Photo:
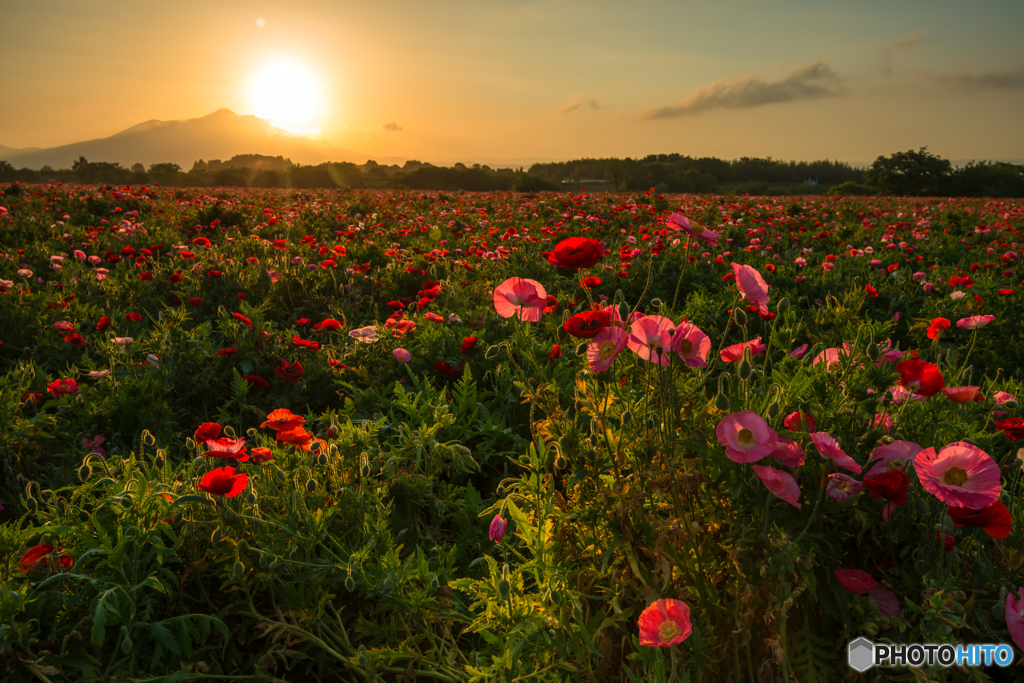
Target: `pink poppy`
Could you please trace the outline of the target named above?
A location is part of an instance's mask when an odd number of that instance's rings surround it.
[[[722,350],[720,356],[722,361],[728,363],[740,362],[743,358],[743,352],[746,347],[750,347],[752,357],[756,357],[762,355],[766,349],[759,336],[753,340],[732,345]]]
[[[518,314],[519,318],[526,321],[535,322],[539,321],[543,315],[543,310],[547,305],[547,295],[542,285],[538,282],[533,280],[514,277],[506,280],[494,290],[493,299],[497,313],[504,318],[508,318]]]
[[[833,572],[843,586],[845,588],[852,593],[859,595],[864,595],[880,584],[868,573],[860,570],[844,569],[840,569]]]
[[[909,441],[894,440],[890,443],[878,446],[871,457],[875,462],[868,467],[865,474],[877,475],[885,471],[905,471],[906,467],[923,448],[917,444]]]
[[[758,414],[752,411],[741,411],[725,416],[719,423],[715,431],[718,442],[726,447],[726,455],[729,459],[739,463],[749,463],[757,461],[772,454],[778,443],[778,436]]]
[[[883,433],[888,434],[891,430],[893,426],[893,421],[890,415],[882,413],[876,413],[869,425],[869,427],[881,429]]]
[[[838,466],[848,470],[856,474],[861,474],[861,466],[841,449],[835,439],[826,432],[819,431],[811,435],[811,439],[820,454],[827,459],[831,460]]]
[[[790,357],[797,359],[801,358],[807,351],[809,347],[806,343],[796,348],[790,352]]]
[[[672,350],[690,367],[707,367],[706,359],[711,347],[711,342],[707,335],[692,323],[684,322],[677,327],[672,338]]]
[[[674,231],[683,231],[690,235],[696,236],[697,232],[693,227],[688,219],[684,215],[677,213],[672,213],[665,221],[665,227]]]
[[[979,386],[965,386],[961,387],[943,387],[941,391],[944,393],[949,400],[955,403],[969,403],[975,400],[980,388]]]
[[[638,620],[641,646],[650,647],[671,647],[685,641],[692,633],[692,626],[690,620],[690,609],[686,602],[672,599],[659,599],[647,607],[641,614]]]
[[[762,314],[768,313],[767,305],[770,298],[768,292],[769,288],[758,271],[750,266],[731,263],[736,280],[736,284],[741,296],[741,300],[746,300],[757,306]]]
[[[784,471],[767,466],[752,465],[752,468],[764,484],[774,495],[799,509],[803,506],[798,502],[800,491],[799,487],[793,476]]]
[[[899,599],[891,590],[883,586],[879,585],[868,591],[868,595],[875,604],[878,616],[883,617],[895,617],[899,615],[900,607]]]
[[[959,328],[971,330],[978,329],[987,325],[995,320],[995,316],[991,315],[976,315],[958,320],[956,324]]]
[[[928,397],[914,392],[901,385],[896,385],[889,390],[891,393],[893,403],[900,405],[904,400],[926,401]]]
[[[826,362],[826,368],[831,371],[837,366],[846,361],[851,353],[851,345],[844,343],[843,348],[828,348],[818,354],[812,361],[812,365],[816,365],[821,362]]]
[[[597,373],[608,369],[626,346],[629,339],[629,334],[619,327],[610,326],[604,328],[596,335],[588,346],[587,357],[590,372]]]
[[[832,473],[828,475],[826,486],[826,494],[831,500],[838,501],[844,500],[851,496],[861,493],[864,489],[864,485],[860,482],[842,473]]]
[[[411,359],[411,353],[405,349],[401,348],[397,348],[393,350],[393,354],[395,358],[398,362],[403,364],[408,363]]]
[[[1000,469],[997,463],[986,453],[976,446],[965,442],[954,442],[937,452],[932,448],[922,450],[915,457],[914,466],[923,487],[948,506],[969,508],[977,510],[987,507],[997,500],[1001,492]]]
[[[1005,605],[1005,617],[1008,629],[1012,639],[1016,645],[1020,650],[1024,651],[1024,588],[1019,588],[1016,597],[1013,592],[1007,594]]]
[[[349,332],[349,336],[363,343],[373,343],[378,341],[377,330],[376,326],[372,325],[352,330]]]
[[[778,436],[778,444],[772,452],[770,456],[778,460],[787,467],[795,468],[801,466],[805,461],[805,453],[800,444],[793,440],[782,436]]]
[[[663,316],[649,315],[641,318],[631,324],[627,346],[645,361],[656,362],[662,366],[668,366],[671,361],[670,352],[672,348],[672,334],[675,329],[675,324],[669,319]]]

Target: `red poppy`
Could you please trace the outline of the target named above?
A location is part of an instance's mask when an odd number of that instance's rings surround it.
[[[56,396],[61,395],[67,395],[76,393],[79,389],[77,382],[73,379],[59,379],[49,383],[46,390],[52,395]]]
[[[1003,538],[1010,534],[1012,527],[1012,518],[1006,505],[999,500],[986,507],[979,510],[955,507],[947,507],[947,513],[952,519],[955,527],[967,526],[981,528],[991,537],[997,539]]]
[[[72,558],[68,555],[61,555],[58,559],[53,557],[49,563],[45,562],[54,551],[64,553],[63,548],[55,548],[52,544],[46,543],[42,543],[28,549],[18,561],[19,568],[24,574],[28,574],[38,570],[44,568],[49,564],[54,564],[54,560],[61,568],[70,568],[73,564]]]
[[[248,483],[248,476],[243,473],[236,474],[234,467],[225,467],[215,469],[206,474],[197,486],[201,490],[212,494],[233,497],[239,495]]]
[[[263,447],[258,447],[251,449],[250,454],[252,457],[252,462],[256,464],[263,464],[272,460],[272,452],[270,449]]]
[[[320,323],[323,330],[330,331],[337,331],[343,327],[343,323],[335,319],[331,318],[327,318]]]
[[[942,331],[950,326],[950,321],[944,318],[939,317],[932,320],[930,325],[927,329],[927,337],[933,340],[937,340],[940,336]]]
[[[217,351],[217,355],[232,357],[237,355],[237,348],[233,347],[226,348],[222,348]]]
[[[877,298],[878,294],[877,290],[871,285],[867,284],[864,288],[866,293],[873,298]]]
[[[104,316],[99,319],[96,325],[96,329],[99,331],[105,331],[110,326],[111,322],[109,316]]]
[[[176,284],[182,282],[182,278],[181,271],[172,274],[168,277],[168,281],[173,284]]]
[[[559,344],[554,344],[550,353],[547,360],[552,361],[559,359],[561,356],[561,348]]]
[[[221,432],[221,427],[218,423],[204,422],[196,429],[194,434],[196,442],[201,443],[218,438]]]
[[[611,313],[607,311],[586,311],[572,315],[566,322],[564,326],[565,330],[571,335],[578,338],[592,339],[603,329],[607,327],[611,321]]]
[[[139,274],[138,278],[143,281],[152,281],[153,275],[151,271],[146,271]]]
[[[305,423],[305,417],[293,414],[289,409],[276,409],[267,415],[267,420],[260,426],[277,431],[282,430],[286,431],[300,426]]]
[[[863,484],[869,489],[871,497],[875,499],[884,498],[890,501],[897,506],[905,505],[909,479],[901,469],[887,471],[876,476],[866,477]]]
[[[456,368],[452,366],[446,362],[441,361],[439,362],[435,362],[434,366],[436,370],[448,376],[452,376],[460,374],[460,369]]]
[[[280,364],[275,370],[275,375],[279,378],[292,383],[297,383],[302,377],[304,373],[303,367],[298,361],[290,363],[282,359]]]
[[[786,429],[792,432],[801,432],[805,431],[809,433],[816,433],[816,422],[814,417],[806,413],[794,412],[785,417],[783,424]]]
[[[607,251],[599,240],[579,237],[570,237],[558,243],[548,255],[548,262],[557,267],[577,271],[594,266],[603,256]]]
[[[198,297],[190,297],[188,300],[191,306],[196,307],[200,306],[203,303],[203,299]]]
[[[211,457],[232,458],[240,462],[248,461],[249,457],[246,453],[246,441],[243,439],[224,437],[222,438],[209,440],[204,443],[208,450],[203,454]]]
[[[305,431],[303,427],[296,426],[289,429],[281,429],[277,431],[276,436],[277,441],[285,443],[291,443],[301,450],[310,451],[310,445],[314,439],[312,435]]]
[[[40,392],[28,392],[22,396],[21,401],[22,405],[35,404],[39,404],[43,398],[43,394]]]
[[[946,551],[953,551],[955,547],[955,536],[945,535],[940,531],[938,531],[936,536],[938,544],[943,546]]]
[[[939,392],[944,385],[944,378],[936,365],[925,361],[915,360],[908,360],[897,364],[897,370],[900,374],[900,383],[909,390],[923,397],[929,397]]]
[[[546,307],[542,310],[546,314],[551,314],[555,312],[559,307],[560,303],[557,298],[552,295],[546,295]]]
[[[1024,418],[1016,417],[995,421],[995,427],[1003,432],[1010,440],[1018,440],[1024,437]]]
[[[76,347],[83,347],[89,345],[80,334],[76,333],[71,333],[73,334],[65,335],[64,342]]]
[[[405,309],[405,304],[400,301],[392,301],[387,304],[393,311],[400,311]]]
[[[601,284],[601,280],[599,278],[590,276],[591,277],[585,277],[583,280],[582,286],[587,289],[599,286]]]
[[[470,352],[478,343],[478,338],[475,336],[468,336],[462,341],[461,348],[461,353],[465,354]]]
[[[298,337],[293,335],[292,340],[292,347],[296,348],[299,347],[309,348],[315,351],[319,349],[319,343],[314,341],[304,340]]]
[[[251,329],[253,325],[252,320],[239,312],[235,312],[231,315],[236,319],[246,324]]]
[[[252,375],[242,375],[242,378],[246,380],[249,384],[261,389],[269,387],[269,382],[263,378],[258,376]]]

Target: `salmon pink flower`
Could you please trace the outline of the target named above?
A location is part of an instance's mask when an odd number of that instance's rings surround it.
[[[900,383],[908,390],[922,397],[929,397],[939,392],[944,385],[944,378],[936,365],[920,360],[907,360],[899,363],[896,368],[900,375]]]
[[[587,357],[590,372],[594,373],[603,372],[609,368],[628,343],[629,336],[622,328],[612,326],[601,329],[588,346]]]
[[[1009,510],[1005,504],[998,500],[987,507],[978,510],[956,507],[947,507],[947,515],[951,517],[955,527],[962,527],[966,526],[980,528],[989,536],[996,539],[1004,538],[1010,534],[1012,527],[1012,520]]]
[[[813,433],[817,431],[815,418],[808,414],[797,411],[788,415],[784,418],[783,425],[786,429],[792,432],[802,432]]]
[[[976,315],[958,320],[956,324],[958,328],[972,330],[978,329],[987,325],[995,320],[995,316],[991,315]]]
[[[517,315],[523,321],[536,322],[540,320],[547,305],[547,295],[542,285],[538,282],[533,280],[514,277],[506,280],[494,290],[493,300],[496,311],[500,316],[507,318]]]
[[[225,437],[217,439],[208,440],[203,443],[208,450],[203,454],[207,456],[223,458],[232,458],[240,462],[246,462],[250,457],[244,453],[246,452],[245,439]]]
[[[1024,588],[1019,588],[1016,597],[1013,592],[1007,594],[1005,606],[1005,616],[1007,627],[1014,642],[1020,650],[1024,651]]]
[[[411,353],[407,350],[403,348],[397,348],[392,351],[395,358],[398,362],[403,364],[408,363],[411,359]]]
[[[805,343],[790,352],[790,357],[797,359],[801,358],[807,351],[809,347],[809,345]]]
[[[793,440],[782,436],[778,436],[778,444],[775,449],[771,452],[770,456],[774,458],[786,466],[792,468],[796,468],[802,465],[805,461],[806,456],[804,451],[800,444]]]
[[[674,213],[665,219],[665,227],[676,232],[683,231],[690,235],[695,236],[698,234],[689,221],[684,215],[678,213]]]
[[[798,502],[800,491],[799,487],[793,476],[786,472],[767,466],[751,465],[755,472],[767,488],[777,497],[799,509],[803,506]]]
[[[378,341],[376,326],[372,325],[349,331],[349,336],[363,343],[373,343]]]
[[[690,620],[690,609],[686,602],[673,599],[660,599],[655,601],[642,612],[638,620],[640,635],[640,645],[648,647],[671,647],[685,641],[692,633],[692,626]]]
[[[627,342],[628,347],[644,360],[657,363],[663,366],[668,366],[671,361],[670,353],[672,348],[672,337],[676,325],[669,319],[663,316],[649,315],[641,318],[631,324],[629,338]]]
[[[719,356],[723,362],[730,363],[738,362],[742,361],[744,349],[750,347],[752,357],[757,357],[763,354],[766,348],[759,336],[753,340],[732,345],[722,350]]]
[[[414,321],[406,319],[397,320],[390,318],[384,324],[386,330],[391,332],[395,336],[400,338],[406,333],[416,329],[416,325]]]
[[[694,324],[687,322],[683,322],[676,329],[672,337],[671,349],[690,367],[707,367],[706,359],[711,347],[711,342],[707,335]]]
[[[818,431],[811,435],[811,439],[820,454],[825,458],[831,460],[838,466],[857,474],[861,474],[861,466],[852,458],[843,451],[835,439],[829,434],[822,431]]]
[[[876,413],[869,424],[869,427],[880,429],[883,433],[888,434],[891,430],[893,426],[893,422],[891,416],[883,413]]]
[[[424,314],[425,319],[431,322],[438,324],[443,324],[445,319],[441,316],[432,312],[428,312]]]
[[[836,472],[828,475],[826,486],[826,494],[831,500],[838,501],[844,500],[851,496],[862,493],[865,485],[845,474]]]
[[[104,455],[106,454],[104,449],[100,448],[100,445],[105,442],[105,437],[101,435],[96,435],[92,438],[83,438],[82,442],[82,446],[89,450],[90,453],[96,453],[100,455]]]
[[[932,448],[922,450],[914,459],[914,466],[923,487],[948,506],[969,508],[979,510],[997,501],[1001,491],[1000,467],[989,455],[976,446],[963,442],[954,442],[937,452]]]
[[[248,482],[248,476],[243,473],[236,474],[234,467],[225,467],[212,470],[205,475],[197,485],[200,490],[216,495],[222,495],[230,498],[239,495],[244,489]]]
[[[872,462],[864,473],[873,476],[884,471],[904,471],[906,467],[923,448],[919,445],[910,441],[895,440],[890,443],[878,446],[872,455]]]
[[[873,588],[880,585],[869,573],[860,570],[846,569],[834,570],[834,574],[843,586],[845,588],[852,593],[859,595],[865,595]]]
[[[942,391],[949,400],[955,403],[969,403],[975,400],[978,396],[979,386],[965,386],[963,387],[943,387]]]
[[[250,454],[252,457],[252,462],[256,464],[263,464],[272,460],[273,458],[271,450],[265,447],[256,447],[250,450]]]
[[[736,285],[741,295],[741,300],[746,300],[757,307],[762,314],[768,313],[767,305],[770,298],[768,293],[769,287],[755,268],[745,265],[740,265],[735,262],[731,264],[736,281]]]
[[[758,414],[752,411],[741,411],[724,416],[716,428],[716,436],[720,444],[726,446],[726,455],[729,459],[739,463],[752,463],[772,454],[778,443],[778,436]]]

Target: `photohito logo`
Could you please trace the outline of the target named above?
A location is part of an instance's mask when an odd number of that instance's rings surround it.
[[[848,662],[850,667],[862,673],[876,665],[905,666],[919,667],[932,665],[937,663],[944,667],[957,666],[1009,666],[1014,660],[1014,651],[1008,644],[907,644],[876,644],[861,636],[848,644]]]

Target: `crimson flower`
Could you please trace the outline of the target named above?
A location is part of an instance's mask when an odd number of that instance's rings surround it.
[[[126,319],[131,322],[136,322],[141,321],[142,317],[139,313],[135,312],[131,312],[126,315]]]
[[[559,344],[553,344],[551,352],[549,353],[548,360],[553,361],[559,359],[561,356],[561,348]]]
[[[243,473],[236,474],[234,467],[224,467],[210,470],[196,486],[201,490],[212,494],[233,497],[239,495],[248,483],[248,476]]]
[[[80,389],[75,379],[59,379],[49,383],[47,386],[47,390],[52,396],[67,395],[75,393]]]
[[[461,347],[461,353],[466,354],[470,352],[476,346],[478,342],[478,338],[475,336],[466,336],[462,342]]]
[[[1018,440],[1024,437],[1024,418],[1016,417],[995,421],[995,427],[1003,432],[1010,440]]]
[[[575,314],[568,319],[564,326],[565,330],[571,335],[578,338],[592,339],[603,329],[609,325],[611,321],[611,314],[606,311],[588,311]]]
[[[196,429],[194,436],[197,442],[201,443],[218,438],[221,432],[221,427],[218,423],[204,422]]]
[[[936,365],[928,362],[917,360],[908,360],[897,364],[897,370],[900,375],[900,383],[906,388],[914,393],[924,397],[929,397],[939,392],[944,386],[944,378]]]
[[[979,510],[957,507],[947,507],[947,513],[952,519],[954,526],[959,527],[967,526],[980,528],[991,537],[997,539],[1003,538],[1010,534],[1012,526],[1012,518],[1006,505],[1000,501],[997,501]]]
[[[269,387],[269,382],[263,378],[258,376],[252,375],[243,375],[242,378],[246,380],[249,384],[261,389]]]
[[[950,321],[941,317],[939,317],[932,320],[931,323],[927,329],[927,335],[929,339],[935,340],[939,339],[942,331],[951,325]]]
[[[878,298],[878,292],[872,285],[868,284],[864,288],[866,293],[873,298]]]
[[[297,383],[302,377],[304,373],[303,367],[298,361],[290,363],[282,359],[281,364],[275,368],[275,375],[279,378],[292,383]]]
[[[783,420],[783,426],[788,430],[792,432],[801,432],[805,431],[809,433],[816,433],[816,422],[814,417],[808,414],[797,411],[790,414]]]
[[[548,262],[557,267],[577,271],[594,266],[607,252],[599,240],[579,237],[570,237],[559,242],[548,255]]]
[[[906,501],[906,497],[909,484],[909,478],[901,469],[886,471],[874,476],[866,477],[863,483],[870,493],[871,497],[875,499],[884,498],[896,506],[902,506]]]
[[[110,326],[111,322],[109,316],[104,316],[99,319],[96,325],[96,329],[99,331],[105,331]]]
[[[25,574],[31,573],[46,566],[46,559],[55,551],[63,553],[64,549],[59,547],[55,548],[52,544],[46,543],[42,543],[28,549],[18,561],[19,569]],[[56,563],[59,567],[66,568],[70,568],[73,564],[72,558],[68,555],[63,555],[58,558],[51,558],[50,564]]]
[[[670,647],[685,641],[692,633],[692,629],[689,606],[683,601],[671,599],[659,599],[654,602],[643,611],[638,620],[640,635],[640,645],[648,647]]]

